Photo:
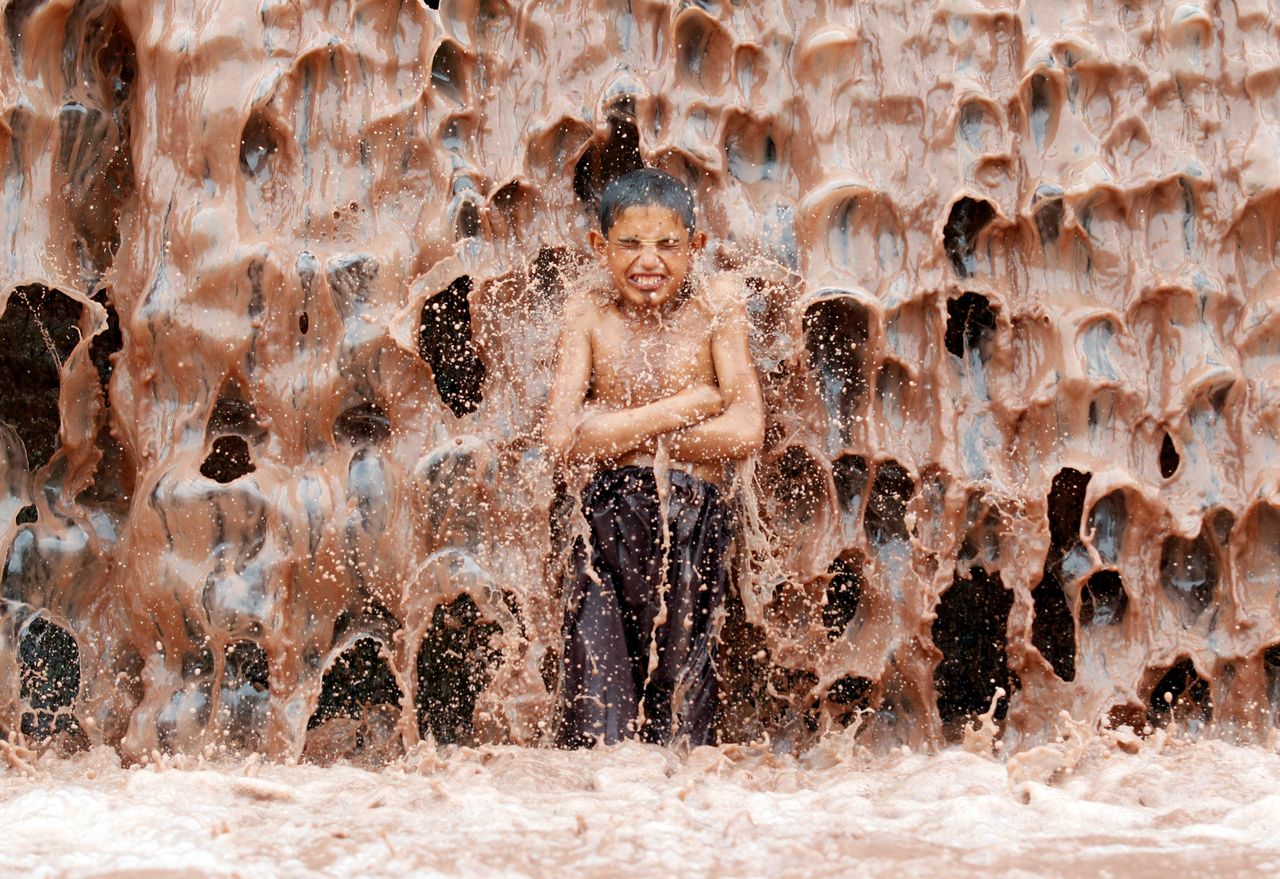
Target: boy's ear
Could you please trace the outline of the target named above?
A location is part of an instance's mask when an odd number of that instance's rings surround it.
[[[598,257],[604,258],[607,245],[607,239],[599,230],[591,229],[588,235],[589,244]]]
[[[703,231],[699,230],[694,232],[690,240],[691,247],[695,250],[701,251],[705,246],[707,241],[707,234]]]

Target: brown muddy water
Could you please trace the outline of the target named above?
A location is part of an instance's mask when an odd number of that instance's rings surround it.
[[[0,68],[0,736],[14,765],[3,778],[3,863],[71,876],[142,870],[332,873],[617,871],[714,873],[905,872],[1262,872],[1269,864],[1280,684],[1280,311],[1280,11],[1274,2],[663,0],[5,0]],[[565,295],[594,279],[584,240],[603,183],[646,162],[689,183],[713,243],[702,270],[737,273],[768,410],[766,449],[732,476],[740,522],[732,604],[723,627],[718,748],[688,755],[630,746],[585,755],[553,752],[560,661],[561,583],[578,485],[558,485],[540,442],[542,415]],[[1026,760],[1065,735],[1085,750],[1043,778]],[[985,755],[962,749],[963,725],[995,704]]]

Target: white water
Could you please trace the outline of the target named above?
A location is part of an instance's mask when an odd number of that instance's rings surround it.
[[[358,877],[459,875],[504,876],[1094,876],[1153,877],[1275,875],[1280,868],[1280,760],[1274,750],[1212,742],[1186,743],[1157,737],[1142,743],[1106,736],[1051,746],[1006,761],[956,748],[931,755],[896,753],[880,757],[845,753],[831,741],[803,758],[779,757],[758,748],[702,748],[687,754],[632,743],[588,753],[509,748],[421,750],[380,772],[349,766],[278,765],[247,761],[189,761],[124,769],[106,748],[68,759],[32,756],[9,748],[8,767],[0,772],[0,875],[41,877],[290,876]]]

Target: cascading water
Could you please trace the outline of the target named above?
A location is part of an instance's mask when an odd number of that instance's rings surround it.
[[[1250,737],[1276,725],[1280,565],[1276,428],[1279,27],[1265,4],[711,2],[324,0],[8,0],[0,65],[0,266],[0,542],[5,558],[0,626],[0,733],[72,747],[105,743],[130,756],[227,748],[284,757],[388,759],[415,742],[551,742],[560,645],[559,574],[572,525],[573,486],[558,486],[538,437],[564,294],[592,277],[583,255],[591,203],[607,178],[646,162],[670,170],[695,190],[718,267],[740,276],[770,418],[766,451],[737,476],[742,525],[736,593],[721,652],[721,739],[801,747],[855,720],[867,742],[943,743],[994,702],[1010,750],[1048,741],[1063,710],[1084,723],[1202,726]]]

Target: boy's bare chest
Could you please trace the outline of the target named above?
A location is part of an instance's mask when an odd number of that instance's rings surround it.
[[[715,373],[711,351],[711,329],[705,317],[695,314],[671,319],[661,325],[637,325],[613,316],[600,322],[593,331],[593,397],[602,402],[624,406],[642,405],[673,394],[699,383],[714,383]]]

